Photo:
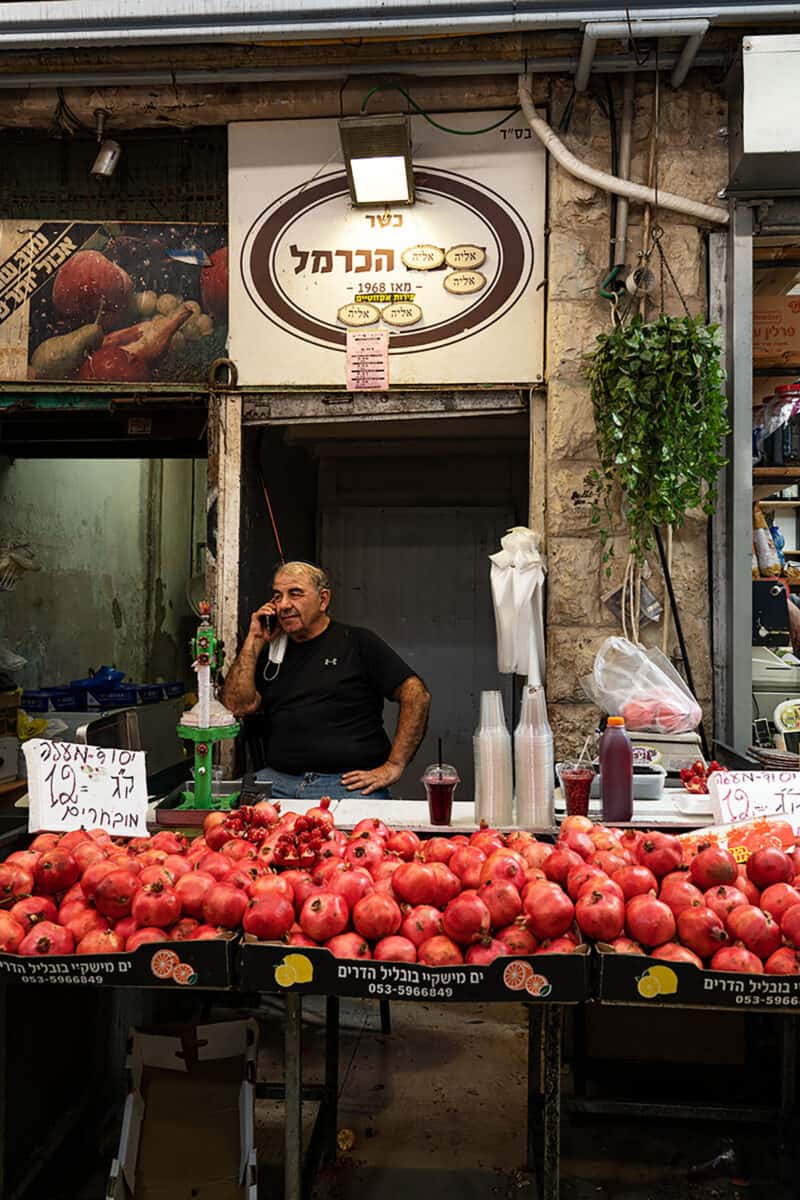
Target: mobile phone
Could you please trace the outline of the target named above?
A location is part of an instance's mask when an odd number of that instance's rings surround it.
[[[265,614],[260,614],[260,622],[263,630],[270,635],[274,632],[276,625],[276,617]]]

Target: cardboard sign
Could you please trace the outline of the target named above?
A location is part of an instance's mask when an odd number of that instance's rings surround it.
[[[717,824],[728,824],[769,817],[783,817],[797,830],[800,826],[800,771],[754,771],[750,772],[714,772],[710,777],[708,783],[714,817]]]
[[[147,788],[144,752],[105,748],[32,738],[23,747],[27,766],[29,801],[29,832],[43,830],[56,832],[103,827],[113,836],[146,836]]]
[[[347,335],[346,360],[347,377],[346,382],[348,390],[366,391],[389,389],[388,335],[386,331],[356,331],[348,330]]]

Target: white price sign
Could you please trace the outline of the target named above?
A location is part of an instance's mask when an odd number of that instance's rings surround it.
[[[111,749],[33,738],[24,744],[28,781],[30,833],[41,830],[57,832],[81,829],[102,828],[113,836],[146,836],[147,792],[145,752]]]
[[[800,771],[729,772],[721,771],[712,773],[708,781],[709,793],[711,798],[715,823],[724,825],[763,818],[783,817],[789,821],[796,830],[800,827]]]

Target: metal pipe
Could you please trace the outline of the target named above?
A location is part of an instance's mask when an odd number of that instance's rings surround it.
[[[650,20],[640,15],[628,22],[601,21],[589,22],[585,25],[579,63],[575,79],[575,90],[581,92],[587,88],[597,45],[600,40],[619,40],[628,41],[636,37],[645,38],[684,37],[688,39],[675,68],[675,74],[679,68],[683,71],[680,82],[685,78],[702,40],[709,27],[708,19],[690,20],[677,16],[670,20]],[[693,49],[687,58],[687,48],[691,42]]]
[[[619,177],[624,180],[630,178],[635,81],[635,74],[627,74],[624,79],[623,102],[619,156]],[[629,197],[622,195],[617,201],[614,249],[614,265],[622,265],[626,262],[628,217],[629,213]]]
[[[338,11],[329,0],[304,0],[302,5],[285,0],[274,0],[268,9],[261,0],[238,0],[234,6],[218,0],[128,0],[123,6],[116,0],[66,0],[35,2],[19,1],[0,5],[0,36],[4,49],[99,45],[171,44],[392,37],[454,36],[534,30],[581,28],[585,24],[586,9],[561,9],[555,0],[521,0],[505,8],[496,0],[460,0],[456,16],[452,0],[433,0],[422,7],[417,0],[395,0],[377,8],[373,0],[352,0]],[[753,19],[753,3],[737,3],[720,9],[700,6],[684,9],[680,19],[724,20],[726,24]],[[796,3],[768,3],[757,9],[760,22],[797,20]],[[636,22],[677,20],[674,7],[639,10]]]
[[[572,175],[603,190],[648,204],[656,204],[656,198],[660,208],[682,213],[703,221],[724,225],[728,224],[729,215],[726,210],[666,192],[659,191],[657,198],[653,189],[620,178],[588,166],[569,151],[546,122],[536,113],[531,93],[530,77],[519,77],[519,99],[524,114],[532,130],[560,165]]]
[[[677,89],[684,81],[697,55],[701,43],[708,28],[708,22],[704,22],[706,29],[697,32],[688,37],[679,59],[672,72],[670,82],[673,89]]]

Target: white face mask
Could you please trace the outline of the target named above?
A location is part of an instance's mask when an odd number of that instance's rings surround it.
[[[270,682],[274,680],[279,673],[282,662],[284,658],[288,642],[288,636],[283,632],[269,643],[268,660],[264,667],[263,676],[265,682]],[[271,665],[275,668],[270,670]]]

